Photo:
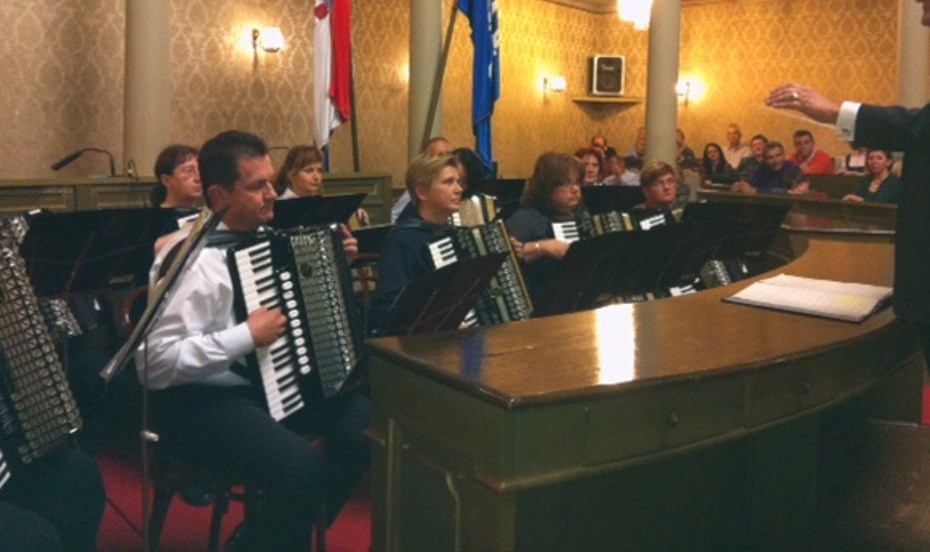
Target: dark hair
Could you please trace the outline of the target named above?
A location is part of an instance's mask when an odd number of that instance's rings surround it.
[[[180,144],[172,144],[163,149],[157,157],[154,166],[154,174],[156,179],[156,183],[150,193],[150,203],[154,206],[159,206],[167,199],[167,189],[161,180],[162,176],[170,176],[178,166],[186,162],[191,158],[196,158],[199,152],[196,147]]]
[[[766,145],[769,141],[764,135],[760,134],[755,134],[750,140],[750,144],[754,141],[758,139],[761,139]]]
[[[770,141],[772,142],[767,142],[764,151],[766,153],[777,148],[782,150],[783,153],[785,150],[783,144],[777,141]]]
[[[293,147],[289,150],[281,167],[275,179],[275,186],[276,192],[280,195],[291,185],[289,180],[290,176],[312,164],[323,162],[323,155],[320,149],[314,144],[308,145],[298,145]]]
[[[723,151],[720,145],[714,142],[710,142],[705,145],[702,161],[702,168],[704,172],[705,178],[712,176],[726,173],[727,162],[724,156]],[[716,148],[720,155],[715,165],[708,156],[708,150],[712,147]]]
[[[483,193],[486,189],[484,174],[484,165],[480,158],[472,149],[466,148],[456,148],[452,153],[458,160],[465,172],[467,179],[467,186],[462,195],[463,198],[471,197],[476,193]]]
[[[869,154],[873,152],[881,152],[885,155],[887,160],[891,163],[894,161],[893,155],[890,150],[886,150],[875,148],[869,148],[866,153],[866,160]],[[868,164],[866,164],[866,172],[871,175],[871,171],[868,170]],[[890,171],[890,164],[889,168]]]
[[[801,137],[805,136],[809,137],[813,140],[814,139],[812,133],[808,130],[804,129],[800,129],[796,131],[795,131],[793,135],[793,139],[795,140]]]
[[[591,155],[595,157],[598,161],[599,166],[598,181],[603,179],[605,172],[605,162],[603,154],[597,149],[589,147],[583,147],[576,150],[574,156],[580,160],[585,156]],[[584,177],[584,173],[581,174],[582,178]]]
[[[569,181],[573,170],[579,180],[583,177],[584,167],[578,158],[565,154],[548,152],[542,154],[535,163],[533,174],[528,180],[522,198],[522,203],[536,207],[543,211],[551,213],[556,212],[551,197],[554,190],[559,186]]]
[[[239,161],[243,158],[256,158],[268,155],[268,146],[259,136],[250,133],[236,130],[231,130],[220,133],[203,144],[199,158],[199,164],[201,179],[205,191],[215,184],[231,190],[237,180],[242,177],[239,167]],[[205,194],[207,201],[209,206],[209,195]]]

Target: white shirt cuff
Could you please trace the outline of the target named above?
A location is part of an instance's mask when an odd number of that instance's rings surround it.
[[[855,137],[855,125],[856,119],[861,103],[856,102],[844,101],[841,105],[836,124],[837,131],[841,139],[847,141],[854,141]]]

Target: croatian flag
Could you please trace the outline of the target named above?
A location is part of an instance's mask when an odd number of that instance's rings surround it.
[[[350,99],[352,71],[351,36],[351,0],[315,0],[314,14],[316,21],[314,31],[314,101],[315,129],[314,138],[316,145],[322,149],[328,144],[332,131],[351,117],[351,104]]]
[[[476,139],[476,151],[490,172],[494,165],[492,148],[491,121],[495,103],[500,95],[500,66],[499,62],[500,36],[498,14],[499,0],[458,0],[457,6],[469,19],[472,30],[471,38],[474,46],[473,91],[472,117]]]

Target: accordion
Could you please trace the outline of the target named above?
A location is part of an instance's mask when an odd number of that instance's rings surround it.
[[[493,221],[497,215],[497,208],[494,196],[479,194],[475,194],[468,198],[463,198],[461,202],[461,206],[459,211],[452,214],[449,221],[451,225],[468,227],[485,225]]]
[[[25,264],[17,252],[11,248],[7,240],[0,243],[0,451],[0,485],[10,478],[10,471],[18,465],[29,463],[61,445],[81,427],[81,418],[51,336],[43,320],[38,301],[30,286]]]
[[[298,411],[313,399],[333,397],[339,392],[355,365],[362,347],[363,330],[355,304],[349,267],[343,250],[341,232],[335,226],[256,235],[253,239],[230,248],[227,257],[235,291],[234,306],[237,318],[243,320],[260,307],[280,308],[288,320],[286,333],[270,346],[257,348],[247,359],[250,376],[259,375],[270,415],[279,421]]]
[[[430,257],[434,270],[457,261],[474,258],[495,253],[508,253],[507,257],[476,305],[474,314],[478,325],[487,326],[507,322],[527,319],[532,315],[533,306],[503,222],[499,221],[488,225],[469,228],[459,227],[451,227],[449,235],[428,245]]]
[[[555,239],[571,243],[580,239],[598,236],[616,232],[622,232],[639,230],[643,231],[675,223],[679,220],[681,211],[657,211],[635,210],[631,212],[614,211],[581,216],[577,219],[552,223],[553,235]]]

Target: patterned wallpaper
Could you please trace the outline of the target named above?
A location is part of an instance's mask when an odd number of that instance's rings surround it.
[[[0,136],[0,151],[4,160],[0,167],[0,178],[47,178],[56,175],[47,166],[80,147],[96,147],[109,150],[117,156],[121,153],[123,121],[124,9],[122,0],[85,0],[81,2],[62,2],[58,0],[4,0],[0,5],[0,20],[5,36],[0,42]],[[85,175],[107,173],[106,157],[89,153],[62,171],[63,175]]]
[[[745,141],[758,132],[781,142],[792,152],[792,133],[800,127],[813,131],[818,146],[835,155],[849,153],[849,145],[837,139],[835,130],[815,126],[808,121],[795,119],[765,107],[762,101],[770,89],[787,82],[798,82],[813,86],[832,98],[879,102],[893,102],[897,93],[897,0],[819,0],[815,2],[793,1],[746,0],[738,2],[719,2],[683,7],[680,75],[699,75],[705,81],[707,92],[705,98],[680,109],[679,120],[691,146],[698,155],[707,141],[725,142],[727,123],[734,122],[740,125]]]
[[[727,123],[739,122],[746,137],[759,131],[788,142],[794,129],[807,124],[765,109],[760,100],[777,83],[794,80],[821,88],[830,95],[872,101],[894,100],[896,75],[897,0],[728,0],[687,4],[683,7],[681,73],[703,78],[708,94],[680,109],[680,123],[695,151],[708,140],[723,140]],[[4,61],[0,68],[0,146],[4,154],[0,178],[46,178],[54,176],[48,165],[77,147],[94,146],[110,149],[121,163],[125,5],[121,0],[85,0],[79,3],[48,0],[4,0],[0,5],[0,22],[11,34],[0,46]],[[258,132],[272,145],[290,145],[310,140],[312,123],[312,20],[310,0],[171,0],[171,36],[172,140],[197,143],[223,129],[235,127]],[[612,14],[598,14],[540,0],[501,0],[503,90],[494,119],[495,151],[504,177],[528,176],[536,157],[545,150],[573,151],[597,131],[604,132],[620,152],[628,150],[645,116],[644,106],[586,105],[570,100],[586,93],[588,57],[597,53],[627,56],[626,94],[645,96],[648,39]],[[356,0],[354,10],[356,96],[361,169],[389,171],[400,187],[407,151],[407,61],[410,23],[409,0]],[[443,105],[444,132],[455,144],[472,145],[470,118],[471,59],[468,20],[459,16],[445,81]],[[260,54],[257,63],[242,38],[255,26],[280,25],[288,45],[277,55]],[[332,156],[335,171],[352,169],[350,129],[342,126],[335,135]],[[102,172],[105,161],[90,155],[61,172],[74,177]],[[546,75],[565,75],[569,88],[565,94],[542,93],[541,80]],[[821,146],[840,154],[847,149],[829,130],[813,128]]]

